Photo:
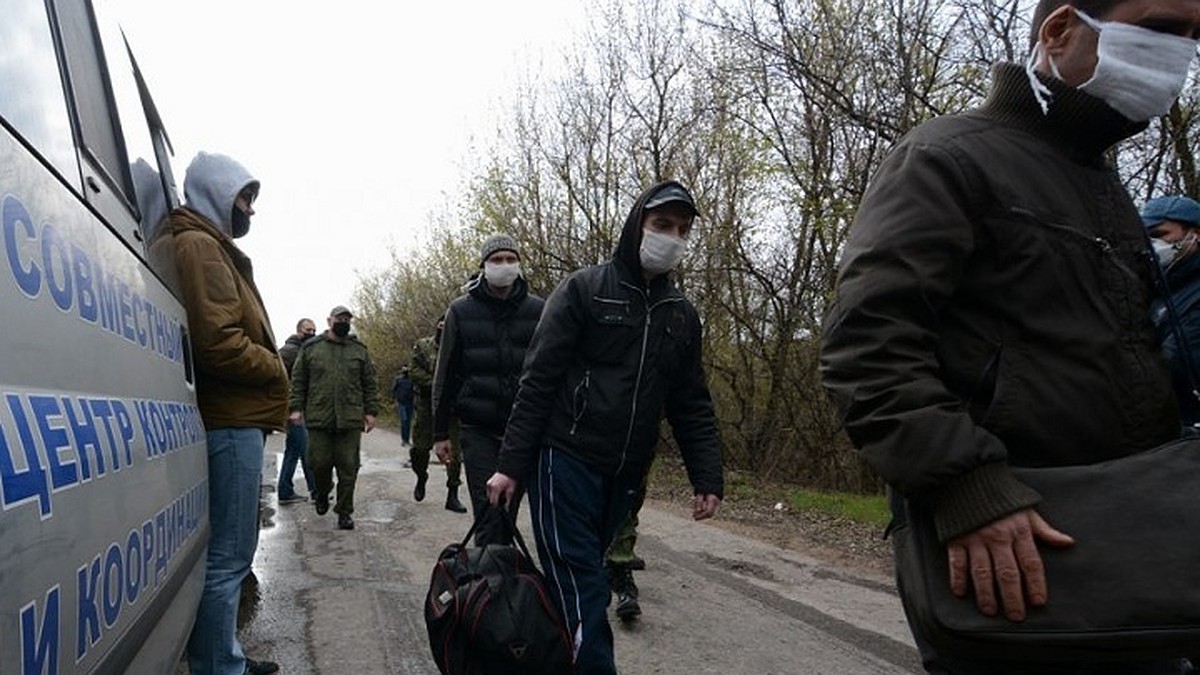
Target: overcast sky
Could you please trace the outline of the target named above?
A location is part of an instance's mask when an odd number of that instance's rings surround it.
[[[281,0],[109,0],[121,19],[172,139],[181,191],[184,171],[197,149],[225,153],[242,162],[263,184],[249,235],[237,241],[254,261],[256,279],[280,341],[292,333],[301,315],[315,319],[320,327],[333,305],[350,303],[358,278],[386,265],[391,247],[402,253],[412,248],[428,228],[429,213],[440,210],[470,171],[470,149],[488,146],[500,117],[507,117],[514,84],[541,63],[561,62],[562,49],[584,22],[581,0],[531,0],[398,3],[381,0],[338,0],[331,2],[285,2]]]

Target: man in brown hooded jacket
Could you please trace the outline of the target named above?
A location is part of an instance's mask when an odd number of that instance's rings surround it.
[[[275,347],[273,330],[254,281],[250,259],[232,241],[247,233],[259,184],[240,164],[226,156],[200,152],[189,166],[185,179],[186,205],[174,211],[168,219],[182,300],[186,308],[195,366],[198,404],[206,430],[209,476],[209,517],[211,530],[205,586],[187,651],[190,675],[228,675],[272,673],[279,669],[275,663],[246,659],[235,633],[241,583],[250,570],[257,543],[258,502],[265,437],[270,431],[283,429],[287,413],[288,382],[284,365]]]

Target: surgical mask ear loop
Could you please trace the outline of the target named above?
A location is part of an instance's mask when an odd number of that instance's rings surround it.
[[[1041,108],[1043,115],[1049,115],[1049,106],[1053,97],[1053,93],[1046,84],[1041,81],[1037,74],[1035,69],[1038,58],[1042,51],[1041,43],[1037,42],[1034,47],[1026,63],[1026,73],[1035,99]],[[1061,80],[1051,57],[1047,57],[1054,75]]]

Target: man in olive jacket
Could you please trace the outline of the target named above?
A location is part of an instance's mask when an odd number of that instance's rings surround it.
[[[333,487],[333,469],[337,471],[337,499],[333,509],[338,515],[338,529],[354,529],[352,514],[355,482],[360,465],[360,435],[374,428],[380,405],[375,367],[364,344],[349,332],[353,313],[340,304],[332,309],[328,318],[328,330],[305,344],[294,365],[289,406],[291,421],[305,424],[309,434],[309,462],[315,477],[316,494],[314,500],[316,512],[321,516],[330,509],[329,495]]]
[[[196,372],[197,401],[205,427],[208,458],[210,538],[204,589],[187,650],[189,670],[193,675],[220,675],[275,672],[278,665],[246,659],[236,636],[236,621],[242,581],[249,573],[257,545],[257,517],[265,434],[284,428],[288,385],[284,364],[276,349],[268,316],[254,282],[251,261],[233,242],[248,232],[259,184],[245,168],[227,156],[201,152],[190,162],[184,182],[186,205],[172,212],[165,226],[171,234],[172,256],[187,317]]]

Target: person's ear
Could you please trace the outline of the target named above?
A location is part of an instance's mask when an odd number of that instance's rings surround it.
[[[1062,56],[1076,31],[1086,27],[1077,17],[1072,6],[1065,4],[1049,14],[1038,31],[1038,40],[1042,47],[1044,60],[1048,57],[1057,58]]]

